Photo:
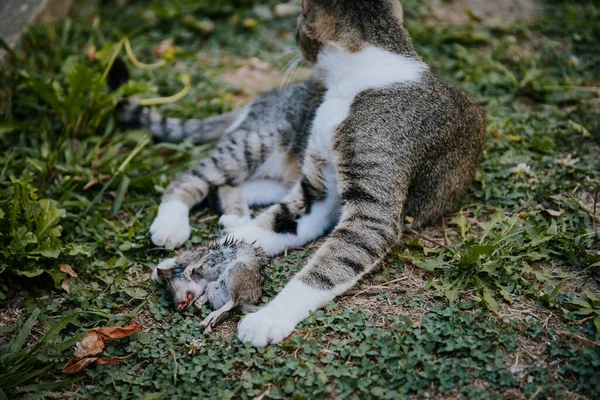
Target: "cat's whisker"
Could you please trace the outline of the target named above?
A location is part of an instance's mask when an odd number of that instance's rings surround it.
[[[303,56],[299,55],[295,58],[294,58],[292,62],[286,71],[283,77],[282,83],[280,87],[280,89],[284,88],[290,82],[292,77],[294,76],[298,69],[299,65],[302,61],[302,57]]]

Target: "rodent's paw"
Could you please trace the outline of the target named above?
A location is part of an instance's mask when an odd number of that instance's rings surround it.
[[[252,220],[249,216],[245,216],[241,217],[240,216],[231,214],[229,215],[226,214],[221,216],[219,220],[219,225],[225,233],[231,233],[235,229],[242,226],[249,224]]]
[[[290,318],[289,314],[277,310],[272,307],[266,306],[255,313],[249,314],[239,323],[238,330],[238,337],[241,342],[246,343],[250,343],[256,347],[262,347],[281,342],[291,334],[295,328],[297,322]]]
[[[168,249],[174,249],[184,244],[189,237],[191,232],[188,219],[189,209],[185,204],[177,200],[172,200],[160,204],[158,215],[150,228],[151,238],[153,243],[158,246],[163,246]]]

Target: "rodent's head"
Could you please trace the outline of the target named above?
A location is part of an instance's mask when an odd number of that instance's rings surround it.
[[[312,63],[316,63],[319,55],[325,44],[331,43],[351,53],[357,52],[369,45],[380,47],[393,52],[406,53],[413,51],[412,43],[403,27],[403,12],[400,0],[303,0],[302,13],[298,20],[298,24],[296,36],[297,42],[306,60]]]
[[[191,263],[196,261],[190,260],[189,254],[184,253],[178,257],[163,262],[154,270],[153,279],[158,283],[163,286],[177,309],[181,311],[191,306],[195,300],[199,298],[204,292],[207,282],[195,273],[193,274],[191,280],[185,279],[183,272]],[[197,262],[201,262],[201,258]]]

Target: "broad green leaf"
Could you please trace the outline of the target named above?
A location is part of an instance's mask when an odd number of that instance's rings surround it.
[[[424,270],[429,271],[433,271],[441,268],[446,264],[444,260],[444,256],[440,254],[437,258],[433,259],[421,260],[417,260],[413,261],[414,265]]]
[[[52,258],[56,259],[60,256],[61,252],[60,244],[53,241],[49,238],[45,239],[38,247],[35,252],[36,252],[48,258]]]
[[[66,210],[58,208],[58,204],[55,200],[43,199],[39,201],[41,208],[41,212],[38,217],[36,235],[38,238],[42,238],[48,229],[49,229],[59,222],[58,221],[66,216]]]
[[[486,287],[484,287],[482,292],[483,302],[485,307],[494,312],[497,313],[499,312],[499,306],[495,299],[494,300],[493,293]]]

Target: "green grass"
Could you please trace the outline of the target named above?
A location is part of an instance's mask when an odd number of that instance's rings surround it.
[[[489,123],[487,153],[461,212],[420,236],[408,235],[389,255],[385,263],[361,285],[361,289],[402,278],[376,296],[365,294],[341,298],[302,323],[289,341],[261,350],[239,344],[233,335],[237,317],[206,338],[197,324],[209,310],[176,313],[150,278],[151,267],[171,253],[149,243],[148,228],[156,212],[160,194],[170,180],[205,156],[207,147],[152,142],[146,132],[124,130],[116,125],[112,111],[121,96],[136,92],[148,97],[173,94],[181,89],[180,75],[189,73],[195,85],[184,100],[158,109],[164,114],[182,117],[203,117],[230,110],[248,93],[218,77],[255,56],[282,70],[292,57],[294,18],[258,21],[251,1],[224,2],[155,0],[124,5],[115,0],[99,8],[82,5],[64,22],[36,27],[26,34],[0,70],[0,286],[3,353],[0,357],[0,382],[14,382],[9,374],[32,367],[41,372],[11,386],[0,386],[4,392],[45,396],[49,390],[67,397],[172,398],[250,398],[264,394],[266,398],[368,397],[467,398],[598,398],[600,391],[600,218],[600,84],[600,7],[591,2],[544,1],[538,21],[494,28],[478,24],[459,27],[429,20],[425,3],[405,0],[407,24],[421,54],[439,76],[468,90],[485,106]],[[107,346],[106,356],[137,355],[116,366],[92,366],[75,384],[59,372],[72,353],[67,347],[90,327],[124,322],[133,317],[147,330]],[[133,81],[116,93],[109,93],[102,78],[119,41],[127,34],[140,60],[156,62],[151,50],[161,41],[171,37],[178,49],[170,66],[146,72],[132,67]],[[263,295],[266,303],[302,265],[315,248],[305,248],[273,261]],[[193,235],[187,246],[204,243],[220,235],[212,209],[206,205],[193,214]],[[97,58],[89,62],[85,52],[94,44]],[[71,278],[60,264],[70,265],[79,275]],[[66,389],[45,385],[65,381]],[[206,32],[207,20],[214,24],[214,33]]]

